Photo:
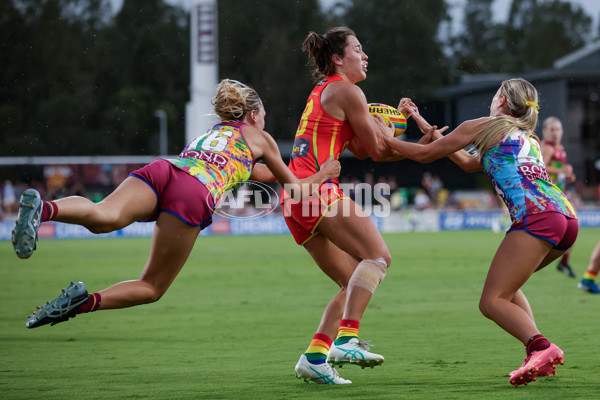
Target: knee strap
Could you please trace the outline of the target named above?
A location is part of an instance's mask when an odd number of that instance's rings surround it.
[[[377,287],[383,280],[386,274],[387,265],[382,257],[376,260],[372,260],[366,259],[360,262],[349,281],[349,286],[352,285],[360,287],[373,293]]]

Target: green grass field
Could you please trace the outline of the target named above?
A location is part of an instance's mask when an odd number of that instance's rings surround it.
[[[374,296],[361,323],[361,339],[373,339],[374,351],[387,357],[383,366],[364,370],[350,365],[341,369],[341,376],[353,380],[353,385],[327,386],[295,380],[293,367],[313,335],[324,307],[337,289],[290,236],[208,237],[199,239],[188,263],[165,296],[158,303],[122,310],[110,310],[81,316],[53,327],[45,326],[31,330],[25,328],[26,317],[39,305],[55,297],[72,280],[83,280],[92,292],[119,281],[138,278],[150,247],[150,239],[43,240],[30,260],[18,260],[8,242],[0,242],[0,399],[420,399],[597,399],[600,392],[599,322],[600,298],[578,291],[575,280],[557,272],[553,265],[536,274],[524,289],[534,309],[539,329],[565,351],[565,366],[558,366],[558,374],[515,389],[508,382],[508,373],[520,365],[524,356],[522,345],[480,314],[477,303],[488,266],[502,235],[484,231],[384,235],[394,262],[385,280]],[[582,229],[571,258],[579,276],[584,272],[592,248],[600,238],[600,229]]]

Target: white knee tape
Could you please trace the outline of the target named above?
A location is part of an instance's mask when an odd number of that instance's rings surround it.
[[[349,281],[349,286],[354,285],[367,290],[373,293],[377,287],[383,280],[386,274],[387,269],[387,265],[384,260],[381,258],[376,260],[369,260],[367,259],[360,262]]]

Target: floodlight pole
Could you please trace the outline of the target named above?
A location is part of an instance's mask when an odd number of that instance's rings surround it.
[[[195,138],[203,134],[210,127],[220,121],[214,113],[211,105],[211,101],[218,83],[218,13],[217,0],[190,0],[190,58],[190,100],[186,106],[186,140],[184,144],[192,142]]]
[[[159,141],[159,149],[160,155],[167,155],[167,142],[168,144],[167,135],[167,115],[165,111],[161,109],[156,109],[154,112],[154,116],[159,118],[160,122]]]

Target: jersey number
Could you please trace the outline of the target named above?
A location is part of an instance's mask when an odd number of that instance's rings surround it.
[[[307,103],[307,104],[301,118],[301,122],[297,132],[296,137],[302,136],[305,132],[308,124],[308,118],[311,113],[312,113],[313,109],[313,99],[310,99]]]
[[[201,147],[202,150],[214,152],[220,152],[224,150],[227,144],[228,138],[231,138],[233,131],[212,131],[203,141]]]
[[[536,150],[535,154],[541,154],[538,142],[523,134],[523,143],[521,148],[517,156],[517,161],[519,165],[532,164],[537,164],[543,166],[545,166],[542,158],[530,155],[532,145]],[[512,135],[517,137],[517,133]],[[516,139],[516,137],[511,138]]]

